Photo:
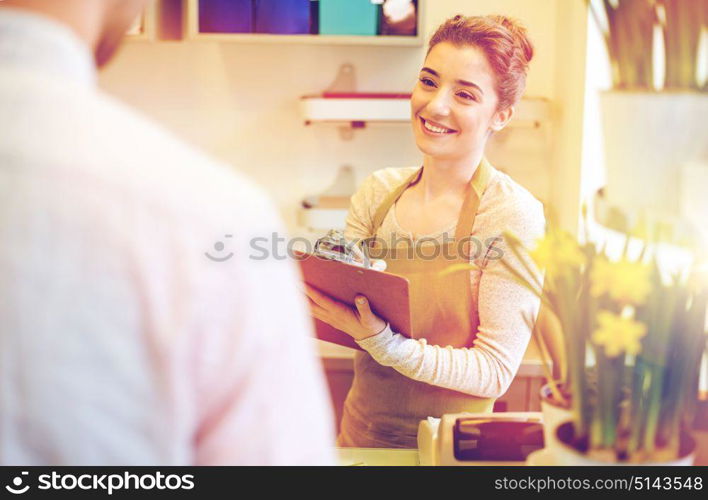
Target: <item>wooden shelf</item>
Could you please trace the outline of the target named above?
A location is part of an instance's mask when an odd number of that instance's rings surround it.
[[[307,96],[300,99],[301,112],[305,123],[320,122],[368,122],[410,122],[410,98],[326,98],[318,96]]]
[[[409,124],[411,120],[409,98],[369,99],[335,98],[326,98],[318,96],[306,96],[300,99],[301,116],[306,124],[318,123],[336,125],[377,124]],[[551,110],[550,102],[544,98],[523,98],[516,106],[516,114],[509,124],[510,128],[538,128],[551,122]]]
[[[199,0],[185,0],[184,5],[184,32],[186,40],[238,43],[261,44],[301,44],[324,45],[357,45],[380,46],[419,47],[423,45],[423,38],[422,9],[423,0],[419,0],[416,36],[390,36],[386,35],[370,36],[342,35],[328,35],[308,34],[286,35],[254,33],[205,33],[199,32]]]
[[[240,43],[263,44],[283,43],[290,44],[341,45],[398,46],[422,46],[422,40],[417,37],[410,36],[358,36],[336,35],[312,35],[308,34],[298,35],[250,34],[197,33],[187,37],[191,40],[200,41],[231,42]]]

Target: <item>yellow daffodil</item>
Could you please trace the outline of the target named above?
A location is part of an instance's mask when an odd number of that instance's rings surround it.
[[[624,258],[616,262],[611,262],[602,256],[595,259],[591,275],[591,294],[597,298],[607,293],[613,299],[623,304],[632,304],[636,305],[644,303],[651,290],[651,270],[649,266],[640,262],[633,262]]]
[[[604,347],[605,353],[608,357],[615,357],[624,352],[628,354],[635,355],[641,350],[641,345],[639,339],[646,335],[646,325],[636,321],[630,317],[623,317],[607,311],[599,311],[598,316],[599,328],[595,330],[592,336],[592,341],[596,344]]]
[[[561,270],[568,267],[575,268],[582,266],[585,262],[585,256],[581,250],[576,240],[568,233],[555,231],[547,233],[542,239],[538,240],[536,247],[530,253],[533,260],[539,268],[545,269],[549,276],[560,274]]]

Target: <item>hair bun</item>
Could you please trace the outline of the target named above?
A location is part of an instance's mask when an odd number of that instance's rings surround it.
[[[530,62],[534,54],[533,46],[528,36],[526,28],[515,19],[499,15],[497,20],[502,26],[508,30],[516,46],[522,50],[526,63]]]
[[[498,109],[504,109],[515,104],[524,92],[529,63],[533,56],[533,46],[523,25],[515,20],[502,15],[474,16],[468,17],[457,15],[445,21],[435,32],[429,42],[428,54],[439,43],[448,42],[458,47],[475,46],[483,51],[495,75],[495,88],[498,99]]]

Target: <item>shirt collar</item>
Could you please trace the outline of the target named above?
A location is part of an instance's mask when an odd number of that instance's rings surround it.
[[[67,26],[50,18],[19,9],[3,7],[0,11],[0,68],[14,67],[18,69],[44,73],[48,76],[69,79],[90,86],[95,86],[97,78],[93,56],[87,45]]]

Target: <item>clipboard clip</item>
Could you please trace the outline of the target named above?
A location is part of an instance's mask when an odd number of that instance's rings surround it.
[[[371,260],[366,251],[361,245],[354,242],[348,242],[341,231],[337,230],[330,230],[325,236],[317,240],[314,247],[314,255],[323,258],[342,262],[364,268],[382,271],[386,269],[386,263],[382,260]]]

